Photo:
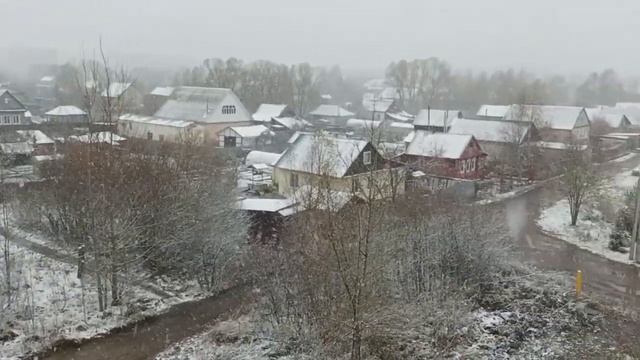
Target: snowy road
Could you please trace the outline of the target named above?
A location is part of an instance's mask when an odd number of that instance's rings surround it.
[[[608,303],[620,305],[629,310],[640,312],[640,268],[613,261],[581,249],[564,241],[541,233],[536,225],[536,220],[543,208],[562,199],[562,195],[554,187],[554,182],[523,195],[496,205],[504,207],[505,215],[516,241],[518,251],[524,261],[531,263],[544,270],[567,272],[573,277],[577,270],[582,270],[585,277],[585,293],[591,296],[599,297]],[[640,165],[640,157],[634,156],[622,161],[613,161],[600,166],[599,171],[605,176],[614,176],[621,171]]]

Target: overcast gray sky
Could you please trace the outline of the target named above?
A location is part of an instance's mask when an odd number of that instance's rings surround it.
[[[102,36],[106,50],[112,54],[151,54],[163,56],[147,58],[159,63],[167,61],[199,62],[206,57],[238,57],[246,60],[265,59],[288,63],[307,61],[322,65],[339,64],[346,68],[382,68],[393,59],[437,56],[445,59],[457,68],[492,70],[509,66],[522,67],[541,73],[576,73],[613,67],[626,74],[640,74],[640,50],[637,37],[640,33],[640,0],[380,0],[326,0],[322,1],[286,0],[0,0],[0,10],[3,29],[12,29],[0,38],[0,46],[37,46],[58,48],[61,62],[96,47],[98,37]]]

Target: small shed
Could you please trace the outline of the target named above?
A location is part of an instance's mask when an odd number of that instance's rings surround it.
[[[59,106],[45,113],[45,118],[47,122],[54,123],[83,123],[87,121],[87,113],[79,108],[75,106],[71,105],[67,105],[63,106]]]
[[[274,135],[265,125],[253,125],[251,126],[237,126],[227,127],[220,132],[219,133],[219,147],[232,148],[236,147],[249,149],[253,149],[265,145],[271,144],[271,140]]]

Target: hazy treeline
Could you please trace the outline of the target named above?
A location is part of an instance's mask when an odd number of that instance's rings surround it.
[[[389,64],[386,73],[387,82],[405,91],[399,91],[400,102],[411,111],[427,107],[472,110],[476,109],[482,104],[507,104],[518,103],[524,99],[531,104],[550,104],[587,106],[602,105],[612,105],[620,101],[640,101],[640,96],[637,92],[638,81],[625,82],[614,70],[608,69],[600,73],[595,72],[591,74],[582,82],[569,79],[560,75],[541,77],[527,71],[510,69],[496,71],[492,73],[483,72],[475,73],[471,71],[457,73],[446,61],[436,58],[402,60]]]
[[[321,102],[321,95],[330,94],[336,102],[341,103],[359,98],[360,94],[357,84],[347,81],[343,76],[340,68],[336,66],[329,69],[313,66],[307,63],[303,63],[291,66],[263,60],[247,63],[235,58],[230,58],[226,60],[216,59],[205,59],[202,64],[176,74],[173,85],[185,85],[230,88],[239,96],[250,111],[255,110],[262,103],[290,104],[298,114],[306,114]]]
[[[399,94],[399,102],[407,111],[414,112],[427,107],[457,109],[474,111],[482,104],[506,104],[517,103],[524,99],[531,103],[590,106],[599,105],[611,105],[623,101],[640,101],[638,91],[640,80],[623,78],[612,69],[592,73],[583,78],[569,77],[561,75],[540,76],[525,70],[507,69],[490,72],[478,72],[454,68],[444,60],[434,57],[424,59],[394,61],[388,65],[384,74],[386,85],[403,89]],[[130,69],[131,78],[143,94],[158,85],[224,87],[235,91],[249,110],[254,112],[261,103],[281,103],[291,105],[296,112],[303,116],[323,101],[320,95],[329,94],[332,98],[329,102],[349,107],[353,110],[360,110],[363,93],[369,91],[363,86],[365,81],[376,76],[354,76],[344,73],[339,66],[327,67],[316,66],[306,63],[290,65],[264,60],[245,62],[236,58],[223,59],[210,58],[193,67],[173,72],[169,71],[162,72],[144,68]],[[77,75],[82,72],[80,65],[68,63],[59,67],[56,74],[57,86],[56,96],[59,104],[80,104],[79,95],[74,93],[77,83]],[[28,85],[17,83],[17,87],[29,94],[35,84]]]

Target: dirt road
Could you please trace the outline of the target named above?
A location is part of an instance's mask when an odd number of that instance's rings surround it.
[[[238,286],[213,297],[195,302],[185,303],[174,306],[168,312],[113,332],[105,336],[88,340],[80,344],[62,344],[59,348],[44,355],[40,359],[61,360],[128,360],[149,359],[169,346],[183,339],[203,332],[212,323],[236,312],[242,312],[251,299],[249,286]]]

